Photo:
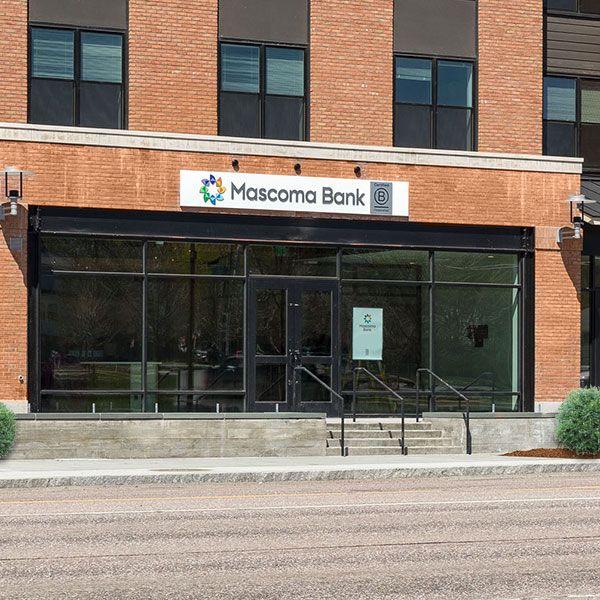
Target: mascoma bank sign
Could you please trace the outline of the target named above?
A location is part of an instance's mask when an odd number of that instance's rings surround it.
[[[180,205],[184,207],[218,207],[235,209],[307,212],[337,214],[373,215],[408,216],[408,182],[401,182],[265,175],[261,174],[239,174],[182,170],[180,174]]]

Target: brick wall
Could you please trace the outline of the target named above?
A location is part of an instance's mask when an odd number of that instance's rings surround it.
[[[27,267],[27,218],[25,209],[20,208],[18,217],[7,217],[4,221],[0,221],[0,402],[27,401]],[[22,250],[11,250],[9,246],[11,238],[21,238]],[[19,380],[20,374],[25,378],[23,384]]]
[[[581,312],[580,296],[581,246],[573,242],[563,242],[563,251],[549,250],[538,246],[546,246],[545,239],[538,239],[535,261],[535,310],[536,314],[535,331],[535,398],[537,402],[563,401],[570,390],[579,387],[580,357],[580,334]]]
[[[542,89],[543,67],[543,0],[520,0],[514,3],[503,0],[479,0],[479,93],[478,150],[483,151],[542,154]]]
[[[0,7],[0,30],[2,34],[0,38],[0,80],[1,84],[0,105],[0,122],[27,122],[27,32],[28,4],[27,0],[2,0]]]
[[[217,135],[217,54],[218,0],[129,0],[129,129],[194,133]]]
[[[311,3],[310,52],[310,140],[353,144],[392,145],[393,61],[393,0],[374,0],[367,2],[360,0],[319,0]]]
[[[409,181],[411,220],[434,223],[535,226],[538,249],[536,257],[536,370],[538,401],[561,400],[568,389],[576,386],[579,372],[579,251],[567,246],[562,251],[555,243],[556,228],[568,224],[568,206],[563,200],[580,185],[578,175],[370,163],[363,165],[364,178],[402,180]],[[31,204],[101,208],[178,211],[179,169],[231,171],[231,155],[18,142],[6,141],[0,147],[0,164],[12,162],[18,166],[36,171],[36,177],[26,182],[26,197]],[[9,218],[3,223],[0,244],[0,399],[25,399],[25,386],[18,384],[18,374],[26,375],[26,307],[25,252],[10,252],[7,247],[9,236],[24,235],[24,216],[11,233],[15,223]],[[241,172],[293,175],[296,158],[238,156]],[[301,172],[306,176],[353,178],[355,162],[304,159]]]

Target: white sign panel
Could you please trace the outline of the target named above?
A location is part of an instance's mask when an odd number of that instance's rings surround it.
[[[340,214],[408,216],[408,182],[398,182],[352,179],[318,178],[311,177],[229,173],[181,170],[180,175],[180,206],[185,207],[212,207],[237,209],[326,213],[330,215]]]
[[[352,360],[382,360],[383,334],[383,308],[373,308],[353,307],[353,323],[352,356]]]

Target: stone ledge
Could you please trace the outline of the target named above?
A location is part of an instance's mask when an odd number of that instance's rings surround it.
[[[556,418],[556,413],[532,413],[490,412],[470,412],[469,416],[470,420],[477,419],[539,419]],[[463,419],[463,412],[423,412],[423,418]]]
[[[537,155],[402,148],[382,146],[364,146],[324,143],[258,139],[143,131],[118,130],[15,123],[0,123],[0,140],[22,142],[107,147],[236,155],[281,157],[293,159],[313,159],[445,167],[541,172],[569,174],[581,174],[583,160],[579,158],[556,157]]]
[[[317,413],[282,412],[278,413],[15,413],[15,420],[53,421],[127,421],[170,420],[174,421],[183,420],[269,420],[326,419],[326,413]]]

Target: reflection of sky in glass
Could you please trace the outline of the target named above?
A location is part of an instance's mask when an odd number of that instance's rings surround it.
[[[563,121],[575,121],[576,115],[576,84],[575,79],[550,77],[544,77],[543,119]]]
[[[267,48],[266,53],[266,59],[267,93],[271,94],[300,96],[304,95],[304,50],[280,48]]]
[[[396,101],[401,102],[423,104],[431,104],[431,67],[431,60],[410,58],[396,58],[396,74],[395,83]]]
[[[40,29],[32,29],[32,73],[33,77],[64,79],[73,79],[74,73],[74,53],[73,32],[64,30]]]
[[[444,61],[438,61],[438,67],[437,80],[438,84],[437,97],[437,104],[447,106],[468,107],[472,107],[472,64],[468,63]]]
[[[259,62],[259,48],[254,46],[250,46],[226,44],[221,44],[221,84],[222,90],[226,91],[256,93],[259,92],[260,67]]]
[[[81,71],[82,80],[91,81],[121,83],[122,79],[122,37],[119,35],[83,32],[81,35],[81,58],[82,62]]]

